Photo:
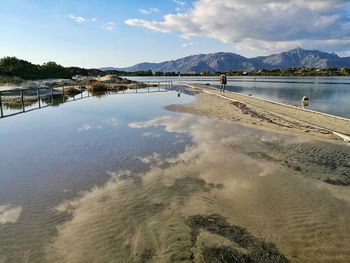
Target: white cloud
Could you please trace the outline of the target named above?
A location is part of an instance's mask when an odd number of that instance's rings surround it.
[[[100,124],[99,125],[95,124],[96,125],[90,124],[84,124],[76,130],[79,132],[83,132],[91,130],[101,130],[110,127],[118,126],[119,124],[118,118],[112,117],[108,119],[106,119]]]
[[[114,117],[110,118],[105,120],[105,121],[108,125],[113,126],[117,126],[119,123],[118,119]]]
[[[279,51],[298,46],[313,48],[324,47],[336,51],[344,49],[344,45],[339,42],[348,42],[350,38],[350,18],[346,10],[350,9],[350,1],[342,0],[263,0],[259,1],[247,0],[196,0],[190,10],[174,14],[166,14],[162,21],[151,21],[139,19],[129,19],[124,22],[128,25],[143,27],[155,31],[166,33],[175,32],[186,38],[190,38],[195,36],[213,38],[232,45],[243,53],[254,55],[272,51]],[[180,7],[185,2],[174,0]]]
[[[179,13],[181,12],[186,13],[190,11],[189,6],[187,3],[188,2],[183,1],[173,0],[173,2],[178,6],[175,9],[176,12]]]
[[[139,11],[141,14],[150,15],[148,14],[158,13],[160,10],[157,8],[148,8],[146,9],[139,9]]]
[[[186,48],[189,47],[194,46],[194,43],[192,42],[188,42],[190,43],[184,43],[183,42],[182,47]]]
[[[140,160],[142,163],[147,164],[153,164],[151,163],[159,165],[161,164],[161,158],[160,154],[159,154],[155,152],[151,154],[151,155],[143,157],[136,157],[136,159]]]
[[[111,21],[106,23],[105,23],[101,25],[101,29],[108,31],[114,31],[115,29],[116,23]]]
[[[78,128],[78,132],[80,132],[87,131],[92,129],[92,126],[89,124],[86,124],[82,125],[82,126]]]
[[[69,15],[70,18],[76,22],[80,24],[92,22],[96,22],[98,20],[94,17],[90,18],[86,18],[81,16],[77,16],[70,14],[72,15]]]
[[[180,6],[185,6],[187,3],[184,1],[177,0],[173,0],[174,3]]]
[[[157,138],[161,136],[160,134],[152,132],[146,132],[142,134],[142,137],[144,137]]]
[[[71,14],[71,15],[68,16],[76,22],[79,23],[86,23],[87,21],[87,19],[83,17],[79,16],[75,16]]]

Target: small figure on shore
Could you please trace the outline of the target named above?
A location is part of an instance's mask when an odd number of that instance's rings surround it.
[[[303,96],[302,101],[301,99],[302,108],[304,108],[304,107],[309,105],[309,98],[307,96]]]
[[[222,74],[220,77],[220,82],[221,86],[220,87],[220,91],[224,92],[225,91],[225,87],[227,83],[227,79],[226,75]]]

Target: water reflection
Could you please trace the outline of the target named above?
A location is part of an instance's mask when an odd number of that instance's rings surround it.
[[[285,161],[292,159],[281,149],[267,155],[263,146],[270,145],[271,149],[293,147],[305,149],[296,154],[302,159],[310,154],[308,147],[324,149],[325,155],[319,154],[320,163],[332,154],[338,154],[339,149],[332,153],[333,145],[310,140],[252,129],[226,122],[193,117],[184,115],[180,117],[165,116],[147,121],[130,123],[129,127],[139,130],[163,127],[168,133],[187,134],[192,138],[192,143],[187,146],[186,150],[174,157],[163,158],[163,161],[171,165],[161,168],[157,165],[147,172],[115,171],[108,183],[103,186],[94,188],[75,200],[65,202],[57,207],[58,211],[70,214],[73,218],[59,226],[57,235],[47,248],[48,260],[84,261],[92,257],[97,261],[107,261],[117,257],[121,261],[146,262],[188,261],[197,262],[208,262],[214,258],[224,258],[227,254],[236,256],[240,259],[249,258],[254,262],[285,262],[283,254],[290,260],[295,262],[320,261],[335,259],[339,262],[347,262],[350,257],[348,249],[350,242],[350,206],[348,202],[340,200],[328,190],[322,189],[310,178],[321,169],[310,160],[306,160],[309,169],[304,173],[291,165],[285,165]],[[256,239],[274,243],[277,247],[271,246],[271,251],[264,254],[268,258],[260,258],[254,253],[270,246]],[[338,145],[345,155],[350,153],[348,148]],[[331,172],[325,167],[323,171],[331,176]],[[159,154],[155,153],[154,157],[159,163]],[[350,196],[350,188],[344,194]],[[237,236],[234,231],[245,234]],[[238,241],[245,238],[247,243]],[[340,168],[344,164],[337,164]]]
[[[110,178],[110,171],[121,170],[129,170],[135,173],[148,170],[150,165],[156,161],[154,153],[162,152],[161,156],[167,158],[183,151],[185,146],[189,142],[189,138],[185,135],[165,133],[162,129],[138,130],[128,128],[129,121],[138,121],[163,115],[166,111],[161,108],[165,105],[180,102],[186,103],[191,102],[195,98],[185,95],[178,99],[175,92],[153,92],[155,93],[113,95],[100,98],[90,97],[75,103],[63,103],[59,108],[49,107],[26,114],[22,114],[0,120],[0,135],[1,139],[0,156],[0,220],[7,223],[0,223],[0,262],[45,262],[46,255],[44,247],[54,236],[56,232],[56,224],[61,223],[70,218],[69,214],[57,213],[54,208],[66,199],[71,199],[77,196],[79,192],[104,183]],[[149,163],[145,162],[148,157]]]
[[[254,96],[275,101],[289,104],[301,107],[300,102],[303,96],[307,96],[311,99],[307,108],[339,116],[350,118],[350,109],[349,105],[350,97],[350,77],[228,77],[227,90],[247,94],[251,94]],[[219,77],[181,77],[181,83],[194,83],[207,84],[219,88]],[[178,77],[134,77],[133,80],[144,81],[172,80],[174,83],[178,83]]]
[[[21,98],[21,94],[19,94],[17,90],[5,92],[2,93],[2,101],[0,104],[1,109],[1,113],[0,118],[5,117],[10,117],[15,115],[40,109],[50,106],[55,107],[67,102],[76,101],[87,98],[91,97],[100,98],[100,99],[105,98],[109,95],[126,94],[131,94],[135,93],[139,94],[148,93],[156,93],[167,92],[169,91],[168,87],[149,87],[142,89],[130,89],[119,91],[115,91],[99,90],[90,92],[88,91],[76,92],[78,91],[73,92],[65,91],[65,93],[47,93],[47,90],[43,89],[40,90],[40,98],[33,96],[33,92],[36,92],[36,90],[27,90],[23,91],[23,101]],[[179,89],[178,87],[174,87],[175,89]],[[188,95],[194,95],[189,93],[188,93]]]
[[[167,104],[192,102],[193,98],[184,93],[178,98],[173,90],[167,93],[131,94],[116,96],[91,97],[78,103],[64,103],[60,109],[52,108],[1,120],[0,138],[5,138],[0,149],[0,221],[0,258],[0,262],[84,262],[88,261],[107,262],[117,259],[122,262],[159,262],[170,261],[209,262],[214,258],[233,256],[259,262],[256,257],[260,256],[266,261],[285,262],[285,257],[293,262],[326,261],[348,262],[350,257],[350,208],[349,171],[349,147],[249,128],[234,123],[171,113],[161,109]]]

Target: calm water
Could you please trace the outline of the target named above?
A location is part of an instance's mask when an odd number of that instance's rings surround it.
[[[149,132],[128,128],[130,122],[154,118],[166,114],[171,116],[161,106],[178,102],[192,102],[193,97],[183,95],[179,98],[173,93],[134,94],[132,90],[132,94],[120,94],[98,97],[92,97],[78,101],[54,106],[1,119],[0,124],[1,147],[0,152],[0,262],[8,262],[7,254],[11,254],[13,262],[18,262],[18,257],[22,259],[40,256],[37,247],[44,241],[48,242],[48,238],[55,230],[55,223],[62,221],[62,215],[58,216],[48,212],[65,199],[74,196],[80,191],[89,189],[93,186],[106,182],[110,176],[109,171],[124,170],[140,171],[147,168],[140,158],[151,155],[155,152],[161,152],[164,157],[174,154],[183,149],[186,141],[186,136],[167,133],[160,129],[156,128]],[[2,209],[7,205],[22,210],[16,224],[7,223],[2,225],[2,221],[6,222]],[[15,109],[6,109],[4,113],[9,114],[19,111]],[[22,251],[15,251],[16,247],[22,248]],[[167,144],[173,146],[164,149]],[[35,104],[28,108],[36,108]],[[172,144],[177,140],[179,144]],[[162,134],[161,138],[158,133]]]
[[[350,118],[350,77],[320,77],[316,78],[308,77],[281,77],[229,77],[228,80],[227,90],[247,94],[262,98],[289,104],[297,106],[301,106],[300,101],[303,96],[309,96],[310,102],[307,108],[343,117]],[[208,83],[215,87],[219,87],[219,77],[181,77],[180,83],[200,83],[204,84]],[[172,80],[176,83],[179,83],[179,77],[140,77],[133,79],[146,81],[167,80]]]
[[[321,261],[350,262],[350,187],[325,184],[323,180],[338,180],[350,186],[350,149],[345,145],[322,142],[254,129],[234,123],[169,112],[161,108],[167,104],[192,102],[195,98],[183,92],[179,98],[174,90],[169,92],[137,94],[118,94],[94,97],[5,118],[0,120],[0,262],[167,262],[180,261],[209,262],[213,259],[246,251],[246,257],[253,258],[257,255],[276,255],[282,263],[284,256],[295,262]],[[260,241],[275,243],[277,251]],[[217,230],[222,224],[226,226],[224,232]],[[210,228],[204,222],[210,222]]]

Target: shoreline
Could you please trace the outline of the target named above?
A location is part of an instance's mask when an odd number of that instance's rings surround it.
[[[304,109],[281,103],[267,100],[230,91],[223,93],[213,87],[197,84],[186,84],[187,87],[197,92],[196,100],[192,103],[188,104],[172,104],[165,107],[171,111],[187,113],[209,117],[212,117],[226,120],[237,121],[243,123],[289,133],[296,134],[310,135],[318,138],[332,140],[342,140],[346,142],[350,142],[350,120],[345,118],[332,115],[307,109]]]

